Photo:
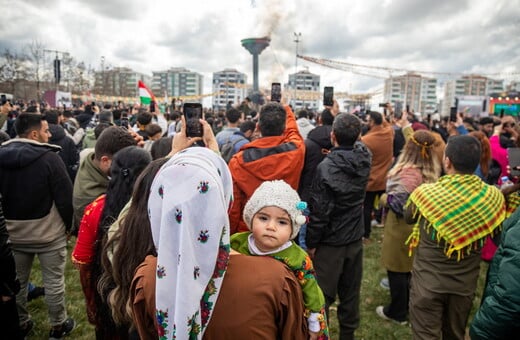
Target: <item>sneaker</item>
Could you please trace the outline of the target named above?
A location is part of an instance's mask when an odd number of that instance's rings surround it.
[[[60,326],[56,326],[51,329],[49,336],[49,340],[55,340],[61,339],[65,336],[69,334],[74,328],[76,324],[73,318],[68,317]]]
[[[400,321],[393,319],[389,317],[384,314],[384,306],[378,306],[376,309],[376,314],[381,317],[381,318],[386,320],[391,321],[399,325],[407,325],[408,323],[406,320],[402,321]]]
[[[22,325],[20,325],[20,331],[22,338],[24,338],[30,333],[34,326],[34,322],[30,319],[27,321]]]
[[[41,296],[43,296],[45,295],[45,291],[44,287],[37,286],[30,290],[28,294],[27,299],[28,302],[33,300]]]
[[[382,278],[379,284],[383,289],[388,290],[390,289],[389,285],[389,281],[388,278]]]

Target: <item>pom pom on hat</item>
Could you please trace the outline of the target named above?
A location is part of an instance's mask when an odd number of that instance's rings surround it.
[[[271,206],[279,207],[287,212],[291,218],[292,228],[291,239],[294,239],[297,235],[301,225],[306,223],[306,217],[302,214],[303,210],[307,208],[306,202],[301,201],[297,192],[288,184],[282,180],[280,180],[263,182],[255,191],[244,207],[243,218],[250,231],[252,228],[252,220],[255,214],[264,207]]]

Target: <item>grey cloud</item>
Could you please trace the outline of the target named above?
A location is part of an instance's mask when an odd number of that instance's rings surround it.
[[[143,2],[122,0],[90,0],[86,1],[81,1],[82,5],[85,6],[103,17],[115,20],[128,20],[137,19],[141,16],[143,11],[147,8],[147,4]],[[150,5],[153,5],[153,2],[150,2]]]

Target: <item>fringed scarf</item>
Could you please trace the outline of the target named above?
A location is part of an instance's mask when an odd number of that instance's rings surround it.
[[[411,234],[406,242],[409,246],[410,255],[414,247],[418,247],[421,224],[436,242],[445,241],[445,255],[450,258],[453,252],[457,252],[457,261],[464,257],[464,252],[468,253],[472,250],[481,247],[486,236],[492,234],[496,228],[500,226],[505,217],[506,209],[503,194],[496,188],[486,184],[474,175],[447,175],[440,178],[435,184],[424,184],[417,188],[410,196],[407,205],[412,203],[417,207],[415,214],[419,216]]]

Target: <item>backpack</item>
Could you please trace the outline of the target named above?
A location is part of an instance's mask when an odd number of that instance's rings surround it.
[[[220,149],[221,155],[221,157],[227,162],[225,163],[229,163],[230,160],[235,153],[235,147],[237,143],[243,140],[248,140],[244,137],[242,136],[232,141],[230,135]]]

